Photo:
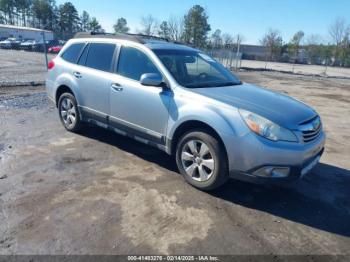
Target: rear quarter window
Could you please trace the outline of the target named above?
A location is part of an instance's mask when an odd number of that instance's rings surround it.
[[[72,63],[76,63],[79,55],[80,55],[81,49],[84,47],[85,43],[76,43],[71,45],[66,49],[61,57],[66,61]]]

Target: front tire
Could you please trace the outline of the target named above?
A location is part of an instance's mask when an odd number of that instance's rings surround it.
[[[82,123],[80,117],[79,111],[75,97],[70,93],[63,93],[60,97],[58,103],[58,107],[59,115],[61,122],[66,129],[67,130],[73,132],[77,132],[81,129]]]
[[[176,162],[180,172],[188,183],[197,188],[204,191],[209,191],[217,188],[224,184],[228,180],[227,157],[222,144],[213,136],[208,133],[204,130],[199,130],[197,131],[192,131],[187,133],[179,139],[176,151]]]

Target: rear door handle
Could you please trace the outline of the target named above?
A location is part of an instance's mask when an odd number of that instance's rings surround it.
[[[73,74],[77,79],[78,77],[78,79],[82,77],[81,73],[79,72],[73,72]]]
[[[111,86],[114,90],[119,92],[123,91],[123,87],[120,86],[120,84],[116,83],[112,84]]]

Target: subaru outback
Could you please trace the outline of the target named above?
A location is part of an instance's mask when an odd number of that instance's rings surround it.
[[[324,150],[325,136],[319,115],[307,105],[290,97],[266,89],[242,82],[226,68],[204,52],[184,45],[138,35],[115,35],[84,33],[79,33],[65,45],[56,58],[49,62],[46,87],[49,98],[56,104],[62,124],[68,131],[77,132],[87,122],[155,147],[174,157],[180,172],[188,183],[202,190],[211,190],[220,186],[230,177],[236,179],[258,183],[271,183],[297,180],[307,174],[319,161]]]

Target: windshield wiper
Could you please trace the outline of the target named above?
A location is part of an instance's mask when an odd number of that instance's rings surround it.
[[[218,83],[208,84],[207,87],[216,87],[229,86],[233,86],[240,85],[243,83],[241,82],[225,82],[221,83]]]
[[[240,85],[243,83],[240,81],[238,82],[231,82],[219,83],[214,86],[220,87],[225,86]]]
[[[188,88],[202,88],[207,87],[211,84],[207,83],[194,83],[190,84],[186,84],[185,86]]]
[[[240,85],[243,83],[240,81],[238,82],[232,82],[210,83],[206,83],[190,84],[186,85],[186,87],[191,88],[198,88],[215,87],[231,86],[234,85]]]

